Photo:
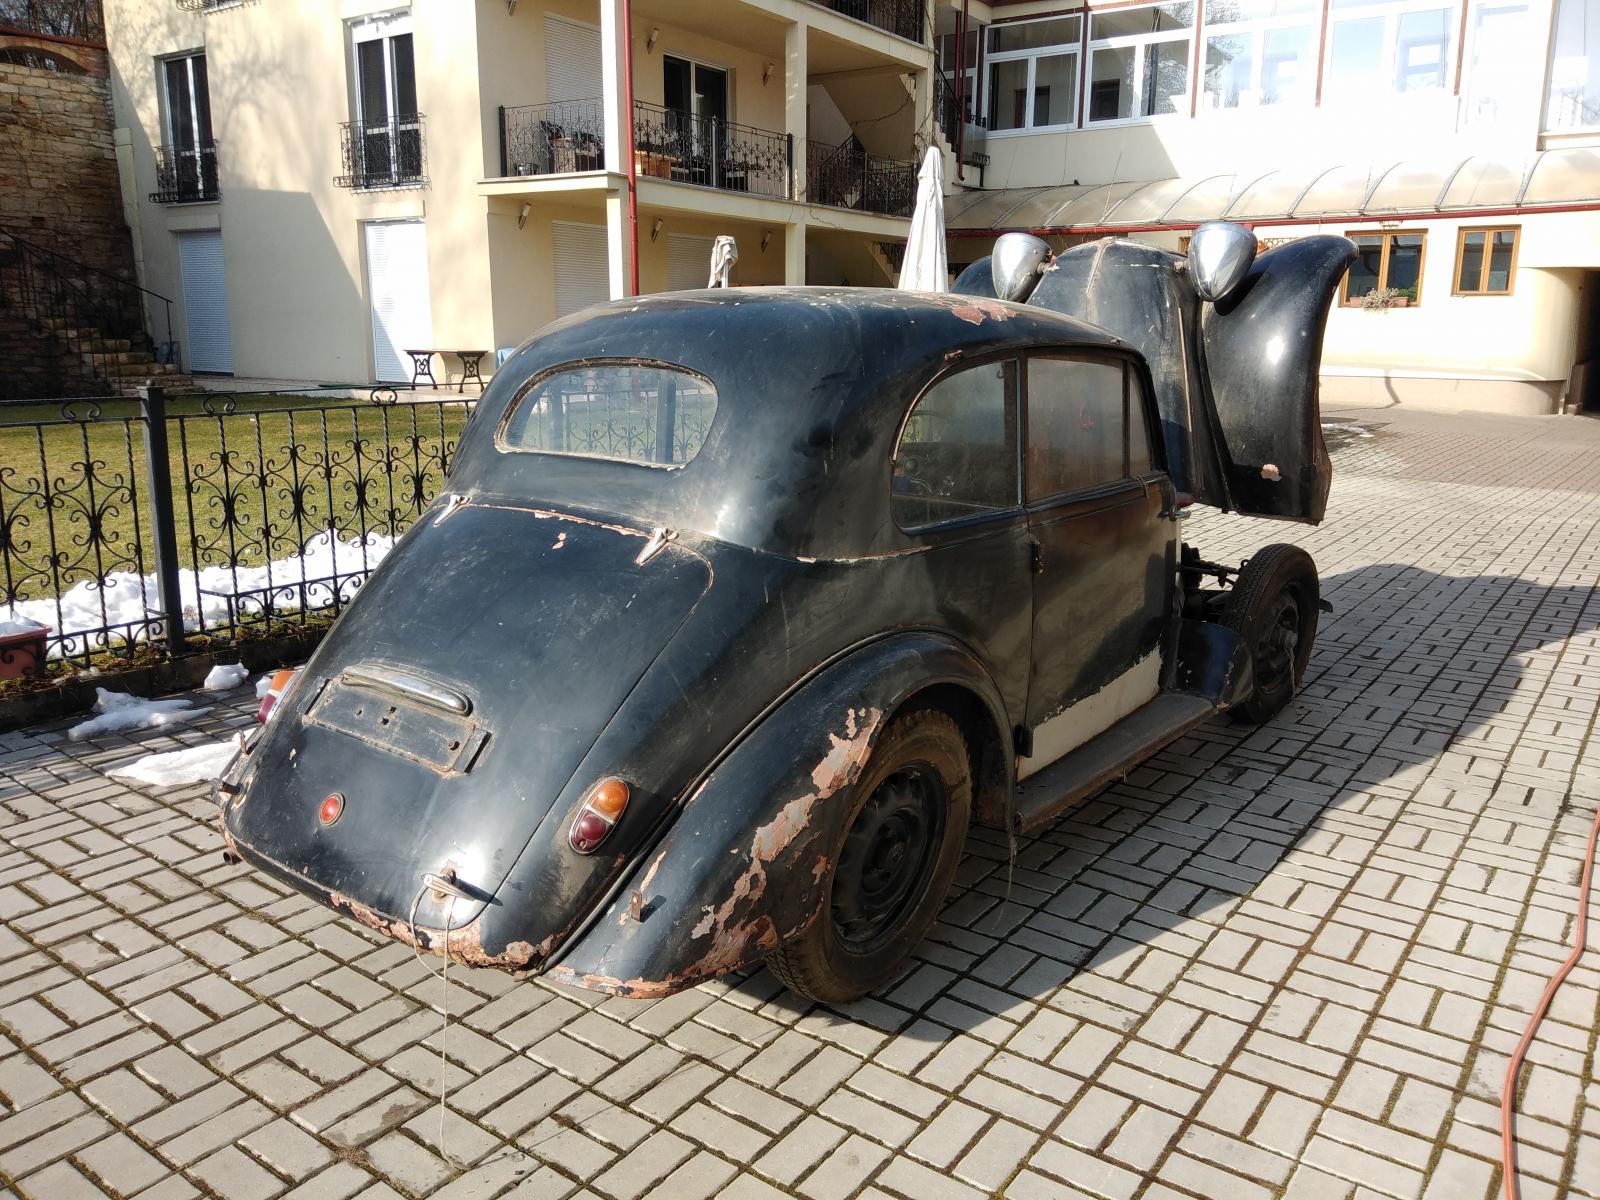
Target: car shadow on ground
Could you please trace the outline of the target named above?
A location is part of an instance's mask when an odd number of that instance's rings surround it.
[[[1398,805],[1426,779],[1490,791],[1532,707],[1518,685],[1552,667],[1565,639],[1600,628],[1600,605],[1592,588],[1556,587],[1514,576],[1450,576],[1387,562],[1325,577],[1322,592],[1330,602],[1302,691],[1284,712],[1260,727],[1218,717],[1192,732],[1037,835],[1010,841],[999,831],[976,827],[941,919],[898,981],[877,996],[833,1009],[840,1017],[937,1041],[956,1031],[998,1037],[1082,976],[1095,976],[1111,990],[1151,946],[1198,947],[1291,855],[1304,860],[1291,881],[1314,879],[1338,832],[1329,828],[1329,816],[1382,799]],[[805,1012],[812,1003],[787,993],[778,1002]]]

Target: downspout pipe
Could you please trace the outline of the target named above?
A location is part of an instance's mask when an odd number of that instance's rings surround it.
[[[964,159],[965,113],[966,49],[967,33],[970,27],[970,0],[963,0],[963,6],[958,22],[956,49],[955,108],[956,112],[955,151],[958,181],[964,181]],[[935,54],[937,60],[937,45],[935,45]]]
[[[630,255],[630,295],[639,295],[639,249],[637,199],[637,168],[635,146],[632,0],[621,0],[621,21],[624,33],[623,59],[624,121],[625,134],[624,145],[628,191]]]

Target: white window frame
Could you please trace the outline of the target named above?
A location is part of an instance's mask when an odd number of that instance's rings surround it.
[[[1380,94],[1367,97],[1369,104],[1380,99],[1400,98],[1403,102],[1412,98],[1448,95],[1452,92],[1460,39],[1459,31],[1462,0],[1391,0],[1387,3],[1357,5],[1343,10],[1330,5],[1327,14],[1323,68],[1322,106],[1339,107],[1348,102],[1335,83],[1334,64],[1335,33],[1340,24],[1376,18],[1384,18],[1381,58],[1377,74],[1386,83]],[[1399,25],[1402,17],[1409,13],[1434,11],[1441,8],[1446,9],[1444,52],[1439,88],[1402,91],[1395,88]]]
[[[1507,113],[1480,118],[1474,110],[1475,104],[1482,99],[1481,83],[1478,76],[1480,41],[1483,35],[1483,17],[1485,13],[1509,14],[1520,11],[1529,27],[1525,30],[1528,46],[1532,48],[1538,39],[1532,26],[1537,16],[1537,6],[1530,0],[1474,0],[1469,6],[1464,43],[1460,49],[1462,57],[1460,98],[1460,123],[1465,126],[1488,125],[1516,122],[1522,115],[1513,107]],[[1529,84],[1529,104],[1542,107],[1545,98]],[[1502,96],[1497,98],[1503,102],[1514,98]]]
[[[997,129],[989,120],[988,137],[1009,137],[1045,132],[1057,132],[1081,127],[1079,107],[1083,92],[1083,31],[1090,12],[1086,9],[1029,20],[992,24],[983,32],[986,40],[998,30],[1009,30],[1020,26],[1077,17],[1079,21],[1079,37],[1072,42],[1004,51],[987,50],[983,58],[981,108],[978,113],[988,120],[990,112],[990,88],[993,67],[1007,62],[1027,61],[1025,123],[1019,128]],[[1072,57],[1076,61],[1075,84],[1070,100],[1071,111],[1069,120],[1064,123],[1033,125],[1038,58]]]
[[[351,110],[356,121],[364,126],[367,122],[362,91],[359,47],[365,43],[375,41],[391,42],[385,49],[383,56],[385,91],[389,110],[387,117],[393,134],[398,114],[394,69],[394,53],[391,39],[413,33],[411,14],[409,10],[365,18],[350,23],[350,65],[352,92]]]
[[[1215,24],[1203,19],[1198,35],[1197,77],[1190,86],[1198,96],[1197,110],[1200,115],[1271,108],[1289,109],[1314,107],[1316,100],[1317,50],[1322,17],[1319,9],[1312,7],[1303,12],[1271,17],[1255,17]],[[1248,36],[1251,44],[1251,91],[1260,94],[1265,63],[1264,48],[1267,34],[1276,30],[1303,28],[1309,32],[1307,54],[1302,61],[1310,76],[1300,88],[1301,98],[1284,101],[1258,101],[1251,105],[1209,104],[1205,83],[1210,38]]]
[[[1600,111],[1594,120],[1584,123],[1565,124],[1557,125],[1552,119],[1552,109],[1554,105],[1554,74],[1556,67],[1556,42],[1562,14],[1563,0],[1553,0],[1550,9],[1550,40],[1540,101],[1539,126],[1541,133],[1560,136],[1588,134],[1600,130]],[[1596,98],[1595,107],[1600,110],[1600,98]]]
[[[160,60],[160,90],[161,104],[164,111],[165,146],[176,148],[179,144],[169,85],[169,70],[179,63],[183,64],[188,86],[190,106],[190,132],[195,152],[201,150],[206,144],[201,134],[199,118],[198,92],[194,70],[194,59],[205,57],[206,51],[202,48],[171,55]]]
[[[1143,96],[1146,56],[1143,49],[1154,44],[1183,41],[1189,43],[1186,61],[1186,89],[1177,108],[1172,112],[1094,120],[1085,111],[1082,115],[1082,128],[1110,128],[1190,117],[1197,83],[1195,46],[1200,34],[1195,17],[1198,5],[1192,0],[1166,0],[1166,3],[1187,2],[1191,9],[1189,25],[1182,29],[1093,39],[1092,18],[1096,15],[1120,15],[1142,9],[1164,7],[1161,3],[1089,11],[1091,23],[1083,66],[1089,72],[1081,86],[1086,108],[1093,91],[1092,65],[1096,50],[1135,49],[1134,73],[1131,85],[1135,100]]]

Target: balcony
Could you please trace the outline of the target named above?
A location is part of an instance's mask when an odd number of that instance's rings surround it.
[[[811,203],[892,216],[909,217],[914,209],[916,186],[916,164],[870,154],[853,137],[837,147],[812,140],[807,149],[807,200]]]
[[[782,200],[799,199],[799,168],[791,135],[692,114],[637,100],[633,115],[636,173],[640,176]],[[604,170],[604,105],[597,99],[500,108],[501,178],[549,176]],[[854,137],[842,145],[809,142],[805,162],[806,202],[890,216],[910,216],[915,202],[916,164],[868,153]]]
[[[787,200],[792,194],[792,139],[788,135],[636,101],[634,108],[635,167],[637,175]],[[582,100],[500,109],[502,176],[539,176],[599,170],[604,168],[603,106],[601,100]]]
[[[148,196],[153,203],[167,204],[213,202],[219,199],[219,190],[215,141],[196,147],[156,147],[156,190]]]
[[[712,118],[702,117],[636,100],[634,107],[634,136],[637,173],[708,187],[787,200],[792,194],[792,140],[791,136]]]
[[[346,122],[341,124],[343,173],[334,180],[336,186],[358,190],[420,187],[426,185],[423,114],[401,114],[384,121],[366,122]]]
[[[604,115],[602,101],[594,99],[499,109],[501,151],[500,176],[538,176],[600,170],[604,168]]]
[[[818,5],[918,44],[925,44],[923,0],[810,0]]]

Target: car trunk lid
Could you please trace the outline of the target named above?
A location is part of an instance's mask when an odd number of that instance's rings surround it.
[[[698,554],[640,531],[491,501],[472,501],[426,519],[397,546],[307,667],[307,676],[268,726],[242,795],[228,808],[228,828],[243,846],[285,869],[309,886],[397,920],[411,917],[425,872],[450,872],[477,896],[491,898],[541,821],[569,815],[551,812],[585,753],[710,584],[709,568]],[[331,825],[318,818],[325,797],[341,795],[341,813]],[[547,907],[552,930],[570,918],[554,895]],[[472,918],[471,905],[457,902],[449,917],[457,926]],[[426,896],[417,923],[436,914]],[[574,854],[573,872],[591,868]]]

